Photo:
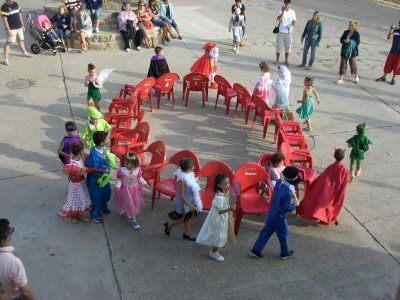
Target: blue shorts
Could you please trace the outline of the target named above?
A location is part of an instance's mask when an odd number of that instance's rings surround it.
[[[160,18],[156,18],[158,19],[152,19],[151,22],[156,26],[162,28],[164,25],[165,24],[169,25],[167,24],[169,23]]]
[[[96,12],[93,14],[92,15],[91,10],[87,9],[86,10],[88,15],[92,17],[95,20],[99,20],[101,18],[102,12],[102,8],[100,8],[94,11]]]
[[[57,29],[56,32],[59,38],[64,39],[69,39],[70,37],[71,31],[67,29],[65,30],[61,29]]]
[[[170,25],[174,28],[176,29],[178,26],[174,19],[172,19],[172,23]]]

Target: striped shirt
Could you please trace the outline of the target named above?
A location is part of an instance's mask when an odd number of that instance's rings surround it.
[[[81,7],[81,1],[79,0],[65,0],[65,5],[69,11],[70,11],[74,9],[80,9]]]
[[[22,28],[23,25],[20,18],[20,12],[21,10],[17,2],[11,1],[10,2],[6,2],[2,5],[1,10],[1,15],[7,17],[7,21],[9,25],[10,30],[14,30]]]

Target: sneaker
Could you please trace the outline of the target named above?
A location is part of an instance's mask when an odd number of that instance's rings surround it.
[[[250,253],[252,256],[258,259],[259,259],[263,258],[263,254],[257,252],[253,250],[251,250]]]
[[[312,70],[312,65],[311,67],[310,65],[306,67],[305,70]]]
[[[224,258],[218,251],[216,252],[211,252],[210,251],[209,256],[216,261],[221,262],[225,261],[224,260]]]
[[[361,175],[361,169],[357,170],[356,169],[355,176],[357,177]]]
[[[289,251],[286,255],[282,255],[281,254],[280,259],[285,260],[293,256],[294,256],[295,252],[292,250],[293,251]]]
[[[131,220],[131,225],[134,230],[139,230],[141,227],[137,222],[136,220]]]
[[[103,219],[100,217],[95,217],[91,219],[96,223],[99,224],[103,223]]]
[[[381,82],[386,82],[386,78],[384,78],[383,76],[379,78],[374,81]]]
[[[32,58],[32,55],[28,52],[24,52],[23,55],[25,57]]]
[[[128,48],[127,48],[123,51],[128,52],[131,50]]]
[[[180,36],[178,36],[178,39],[180,40],[184,39]]]
[[[137,51],[141,51],[141,47],[139,46],[135,48]]]
[[[100,31],[98,27],[97,26],[94,30],[95,33],[99,33]]]
[[[77,219],[83,222],[88,222],[89,220],[86,216],[80,215],[76,217],[78,218]]]
[[[395,85],[395,80],[392,80],[390,83],[390,85]]]
[[[343,84],[343,80],[338,80],[337,83],[338,84],[340,85]]]
[[[237,49],[234,51],[237,53],[239,53],[239,50]]]
[[[77,224],[78,221],[77,218],[73,217],[72,219],[71,217],[71,223],[76,224]]]
[[[355,82],[358,83],[359,83],[360,79],[358,75],[355,77]]]
[[[10,66],[10,64],[9,59],[5,59],[4,62],[4,63],[6,66]]]
[[[70,52],[72,51],[72,48],[67,48],[67,51]]]

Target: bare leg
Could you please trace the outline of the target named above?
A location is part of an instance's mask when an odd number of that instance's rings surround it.
[[[289,60],[288,62],[289,54],[290,53],[285,53],[285,64],[288,65],[289,65]]]
[[[280,53],[276,53],[276,59],[275,64],[278,64],[279,62]]]
[[[213,254],[214,253],[218,252],[218,247],[213,247],[212,250]]]
[[[94,101],[94,104],[97,110],[100,112],[100,108],[99,101]]]
[[[187,236],[191,236],[191,235],[190,231],[191,232],[190,228],[191,224],[190,218],[189,218],[185,220],[184,223],[184,234]]]
[[[168,230],[170,230],[175,226],[180,224],[183,223],[184,219],[184,217],[180,218],[182,219],[177,220],[173,220],[169,222],[168,223]]]
[[[95,28],[98,29],[100,20],[101,19],[97,19],[95,22]]]
[[[4,58],[7,59],[8,59],[8,56],[10,48],[11,43],[7,42],[6,42],[4,46]]]
[[[309,118],[307,121],[306,119],[306,123],[308,127],[308,130],[311,132],[312,131],[311,126],[311,122]]]
[[[24,40],[18,40],[18,43],[20,48],[23,53],[27,52],[26,51],[25,44],[24,45]]]

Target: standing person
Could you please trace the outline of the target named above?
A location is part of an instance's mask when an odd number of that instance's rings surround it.
[[[172,4],[172,3],[169,2],[169,0],[163,0],[163,3],[161,4],[160,13],[161,11],[161,16],[164,17],[175,30],[178,35],[178,39],[182,40],[178,26],[176,22],[175,21],[174,8]],[[174,38],[174,36],[171,37]]]
[[[289,98],[290,87],[291,81],[291,74],[289,70],[284,66],[282,66],[278,65],[278,78],[274,84],[273,89],[274,87],[275,95],[275,101],[274,106],[277,107],[282,107],[287,112],[291,111],[290,110],[289,105],[290,105]],[[283,119],[287,119],[287,114],[285,114]]]
[[[315,11],[313,14],[312,19],[307,22],[301,37],[301,44],[304,40],[303,57],[302,64],[298,67],[304,67],[306,66],[308,50],[311,48],[311,54],[308,66],[307,65],[306,70],[311,70],[315,57],[316,47],[319,47],[319,44],[322,37],[322,24],[320,21],[320,15],[318,11]]]
[[[278,64],[281,51],[284,46],[285,50],[285,64],[289,67],[289,55],[291,51],[292,40],[292,36],[293,28],[296,22],[296,16],[295,11],[291,9],[291,0],[285,0],[281,12],[277,18],[279,30],[276,37],[276,59],[275,63]]]
[[[82,133],[81,135],[83,140],[89,148],[91,148],[95,146],[93,137],[95,132],[97,131],[101,131],[108,132],[111,128],[111,127],[102,117],[102,113],[95,108],[90,106],[87,107],[88,112],[88,116],[89,120],[83,125]]]
[[[299,117],[306,121],[303,123],[307,125],[307,128],[304,130],[312,131],[311,126],[311,117],[314,111],[314,96],[319,105],[320,101],[317,91],[314,87],[314,79],[311,77],[305,77],[304,82],[305,89],[303,91],[303,96],[302,100],[300,100],[296,101],[302,105],[295,111],[299,114]]]
[[[100,89],[102,88],[102,83],[100,79],[99,79],[96,71],[96,67],[93,64],[89,63],[88,66],[88,75],[85,77],[84,82],[84,87],[88,87],[87,96],[87,105],[90,106],[94,106],[99,111],[100,111],[100,107],[99,102],[102,98]]]
[[[341,163],[345,156],[345,149],[335,149],[334,156],[335,162],[327,167],[324,172],[313,181],[307,189],[307,193],[296,210],[296,213],[304,219],[318,221],[322,224],[329,225],[334,221],[336,225],[338,224],[337,219],[339,218],[341,209],[344,203],[347,185],[349,181],[349,169]]]
[[[0,299],[4,299],[8,300],[15,299],[33,300],[34,296],[28,285],[26,273],[23,263],[19,258],[13,255],[14,247],[10,246],[14,230],[10,223],[7,219],[0,219]]]
[[[340,43],[342,44],[341,51],[341,57],[339,71],[339,79],[336,84],[343,84],[344,73],[345,74],[347,70],[347,64],[349,61],[351,73],[355,76],[355,82],[357,83],[359,82],[359,78],[357,69],[356,58],[359,54],[358,47],[360,43],[360,35],[357,30],[358,28],[358,21],[350,21],[349,24],[348,30],[344,31],[340,39]]]
[[[121,35],[122,34],[125,45],[125,51],[129,53],[130,47],[130,40],[134,41],[135,50],[140,51],[143,38],[143,31],[137,26],[138,22],[136,15],[130,8],[129,1],[124,1],[121,10],[118,15],[117,20],[118,18],[118,24]]]
[[[60,143],[58,150],[58,154],[60,159],[63,164],[65,164],[67,159],[71,154],[71,148],[73,143],[77,141],[82,141],[78,133],[76,124],[72,121],[69,121],[65,123],[65,128],[66,134]]]
[[[162,47],[156,47],[154,51],[155,51],[155,55],[151,58],[151,60],[148,72],[147,77],[155,77],[156,79],[160,77],[165,74],[170,72],[168,64],[164,55],[164,51]]]
[[[253,91],[253,95],[255,95],[261,98],[269,105],[270,105],[270,93],[273,82],[271,79],[271,75],[269,71],[269,67],[266,63],[266,62],[263,61],[259,63],[259,67],[262,73],[260,78],[258,82],[257,82]]]
[[[86,10],[87,14],[93,18],[94,22],[94,32],[99,33],[99,24],[102,13],[102,0],[86,0]]]
[[[244,16],[240,15],[240,8],[236,8],[235,13],[231,17],[229,25],[229,31],[233,30],[232,31],[233,35],[233,51],[237,53],[239,52],[238,48],[243,38],[243,32]]]
[[[212,247],[211,252],[208,254],[211,258],[219,262],[224,262],[224,257],[217,251],[228,242],[228,214],[235,210],[235,206],[229,206],[229,192],[230,182],[228,176],[224,174],[218,174],[215,179],[214,184],[214,191],[216,194],[214,199],[212,202],[212,207],[205,220],[197,237],[196,242],[200,244]]]
[[[236,7],[240,9],[240,15],[244,17],[243,24],[242,22],[242,27],[243,37],[244,37],[246,30],[246,25],[245,27],[246,19],[246,8],[244,4],[243,5],[242,0],[235,0],[235,4],[232,5],[231,9],[231,13],[234,14],[235,14]],[[244,44],[243,43],[243,39],[242,39],[239,45],[241,48]]]
[[[58,8],[58,11],[50,20],[52,24],[56,23],[57,25],[56,33],[61,40],[65,49],[69,51],[71,50],[69,44],[70,35],[71,31],[71,19],[68,13],[66,6],[62,5]]]
[[[392,45],[384,67],[384,72],[383,76],[377,79],[376,81],[386,82],[387,74],[393,73],[392,79],[390,83],[391,85],[395,85],[395,79],[396,75],[400,75],[400,18],[399,20],[399,26],[397,29],[393,24],[390,28],[387,38],[389,40],[393,38]]]
[[[6,29],[6,42],[4,46],[4,64],[9,67],[10,63],[8,57],[11,44],[17,41],[22,52],[24,57],[33,57],[26,50],[24,42],[24,37],[25,27],[23,24],[23,19],[21,14],[21,10],[17,2],[10,0],[6,0],[4,4],[1,7],[1,13],[5,29]]]
[[[282,173],[283,179],[277,181],[275,185],[271,205],[265,225],[251,251],[251,255],[257,258],[262,258],[263,256],[262,252],[266,244],[275,231],[280,243],[281,248],[280,259],[286,259],[294,256],[294,251],[289,251],[288,246],[288,223],[286,217],[286,213],[293,211],[299,204],[297,198],[294,198],[292,203],[292,196],[291,185],[295,185],[299,182],[298,169],[293,166],[287,166]]]
[[[154,25],[151,21],[152,17],[152,13],[151,16],[146,9],[145,4],[143,0],[139,0],[138,3],[138,8],[136,12],[136,16],[138,20],[138,27],[143,31],[144,37],[144,44],[145,48],[149,48],[150,47],[154,48],[155,47],[154,42],[154,37],[150,37],[149,31],[153,29]]]
[[[77,14],[80,20],[81,25],[80,32],[80,41],[81,53],[86,52],[88,47],[87,39],[90,39],[93,33],[93,28],[91,19],[89,15],[88,16],[85,9],[81,9]]]

